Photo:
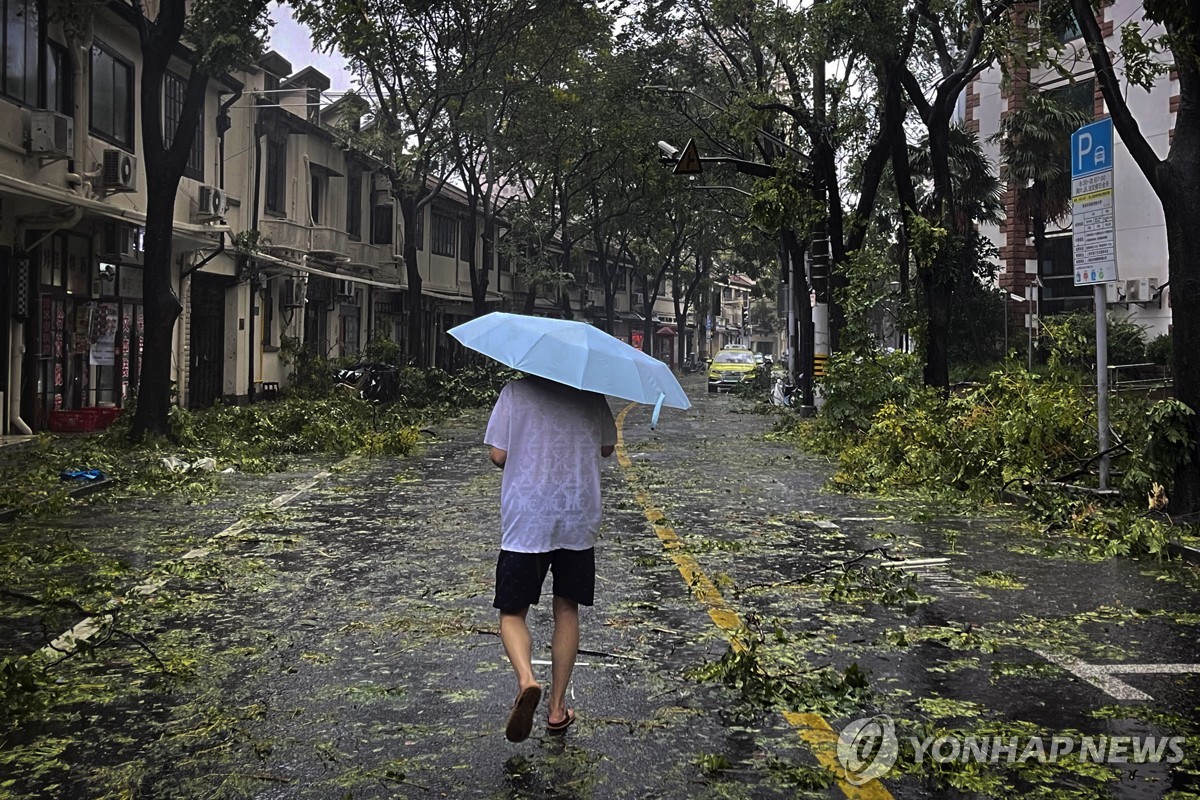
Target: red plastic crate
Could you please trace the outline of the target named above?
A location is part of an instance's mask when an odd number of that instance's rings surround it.
[[[97,407],[84,410],[93,412],[95,420],[94,430],[103,430],[111,426],[120,415],[123,409],[115,407]]]
[[[91,432],[96,429],[96,415],[90,409],[67,410],[55,410],[49,412],[49,428],[52,432],[65,433]]]

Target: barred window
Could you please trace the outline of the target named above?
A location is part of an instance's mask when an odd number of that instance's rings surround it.
[[[182,115],[188,79],[168,71],[164,76],[163,121],[164,146],[170,147],[174,141]],[[202,109],[197,125],[184,173],[186,177],[203,181],[204,142],[203,113]]]
[[[287,138],[286,134],[268,135],[266,158],[265,210],[277,214],[285,214],[285,206]]]
[[[432,216],[431,241],[431,252],[436,255],[454,257],[456,253],[456,220],[451,217],[434,212]]]

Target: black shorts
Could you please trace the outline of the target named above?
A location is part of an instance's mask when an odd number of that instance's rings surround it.
[[[595,574],[594,547],[580,551],[560,549],[545,553],[527,553],[501,550],[497,560],[494,607],[505,612],[516,612],[538,603],[542,586],[548,570],[553,572],[553,594],[589,607],[594,601]]]

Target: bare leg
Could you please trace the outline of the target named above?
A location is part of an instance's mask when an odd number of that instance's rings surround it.
[[[518,685],[517,697],[508,716],[505,728],[505,736],[511,743],[525,740],[530,734],[536,709],[543,692],[533,677],[531,659],[531,636],[526,623],[527,607],[516,613],[500,613],[500,635],[517,677]]]
[[[567,718],[566,692],[578,652],[579,638],[578,606],[576,602],[555,595],[553,604],[554,622],[554,630],[552,642],[552,683],[549,704],[548,724],[556,724]]]
[[[531,656],[532,638],[526,622],[528,607],[512,613],[500,612],[500,636],[507,655],[516,674],[518,685],[518,693],[528,687],[538,685],[532,672]]]

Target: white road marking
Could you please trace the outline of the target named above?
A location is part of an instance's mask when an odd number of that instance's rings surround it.
[[[97,615],[85,618],[68,631],[64,632],[31,656],[54,660],[61,660],[71,654],[80,642],[86,641],[101,631],[126,602],[126,598],[118,597],[109,601]],[[267,507],[274,509],[281,507],[313,488],[332,473],[327,470],[314,474],[312,479],[296,488],[280,494],[267,503]],[[230,537],[251,527],[254,522],[242,517],[210,537],[210,541]],[[150,597],[166,584],[166,580],[148,582],[134,587],[129,593],[141,597]],[[210,548],[201,547],[193,549],[182,555],[181,559],[196,559],[207,555],[211,552]],[[338,467],[347,464],[357,457],[352,455],[340,462]]]
[[[950,562],[950,558],[946,557],[940,558],[910,559],[894,561],[887,561],[881,562],[881,566],[898,569],[907,570],[915,570],[923,567],[940,566]]]
[[[1038,655],[1100,689],[1116,700],[1149,701],[1153,699],[1150,695],[1113,676],[1115,674],[1177,674],[1200,673],[1200,664],[1181,663],[1169,664],[1122,664],[1104,665],[1088,664],[1068,656],[1049,653],[1035,649]]]
[[[576,661],[573,666],[580,667],[601,667],[614,668],[624,666],[619,664],[598,663],[582,661]],[[535,666],[552,666],[551,660],[537,659],[532,659],[530,663]]]

